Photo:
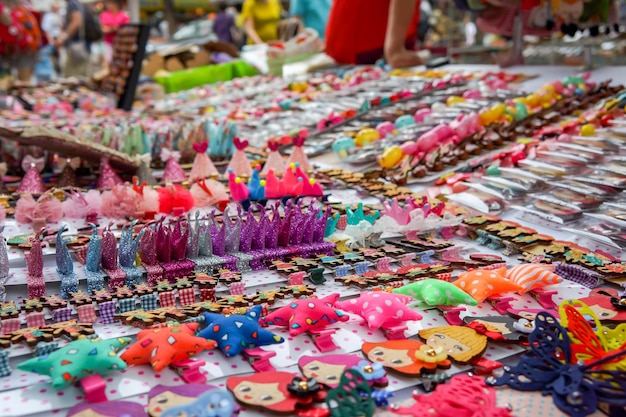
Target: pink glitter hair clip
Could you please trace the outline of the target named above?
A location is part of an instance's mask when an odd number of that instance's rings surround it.
[[[28,298],[38,298],[46,295],[45,282],[43,276],[43,254],[41,240],[46,228],[41,228],[33,238],[32,236],[29,240],[31,246],[25,257],[26,258],[27,272],[27,280]]]

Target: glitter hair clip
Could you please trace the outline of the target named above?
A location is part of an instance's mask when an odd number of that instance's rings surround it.
[[[113,292],[115,288],[125,285],[126,275],[122,269],[118,267],[118,250],[116,238],[110,228],[112,226],[112,222],[103,232],[102,237],[102,267],[109,277],[109,290]]]
[[[99,235],[96,224],[89,224],[92,229],[92,234],[90,238],[86,256],[85,271],[88,292],[91,294],[96,291],[101,290],[104,286],[104,274],[100,266],[102,253],[102,237]]]
[[[626,389],[626,372],[602,370],[599,368],[610,363],[622,361],[626,356],[626,350],[618,350],[599,359],[589,362],[576,362],[571,340],[567,330],[560,325],[554,316],[545,312],[539,312],[535,319],[535,330],[530,334],[529,341],[530,351],[520,358],[518,365],[510,367],[505,366],[503,375],[497,378],[491,377],[486,381],[493,386],[507,385],[521,391],[532,391],[541,390],[544,395],[551,394],[557,407],[565,413],[575,417],[583,417],[594,412],[600,402],[619,407],[626,407],[626,399],[623,394]],[[574,323],[569,323],[570,328]]]
[[[57,273],[59,274],[61,282],[60,290],[61,298],[66,299],[70,298],[70,293],[75,293],[78,289],[78,280],[74,272],[72,258],[67,245],[67,241],[63,237],[63,233],[68,230],[68,226],[64,224],[58,230],[56,238],[56,255]]]
[[[512,417],[513,415],[509,409],[496,406],[496,391],[486,385],[483,378],[466,375],[456,375],[446,384],[439,384],[432,393],[425,395],[414,394],[413,398],[417,401],[412,405],[407,407],[391,406],[391,411],[397,414],[416,417],[427,416],[450,416],[454,415],[472,417],[488,416],[493,417]]]
[[[30,238],[29,242],[31,246],[29,251],[26,255],[27,275],[28,298],[39,298],[45,296],[45,282],[43,276],[43,254],[41,240],[42,235],[46,228],[42,228],[35,236]]]
[[[134,239],[133,236],[133,230],[138,221],[134,220],[129,227],[128,225],[123,227],[119,243],[119,260],[120,268],[126,273],[125,284],[131,287],[140,283],[142,273],[135,265],[136,258],[141,239],[146,230],[144,227]]]
[[[6,293],[5,286],[7,282],[10,277],[10,269],[8,256],[7,245],[5,240],[2,234],[4,230],[4,226],[0,226],[0,303],[4,302],[6,298]]]

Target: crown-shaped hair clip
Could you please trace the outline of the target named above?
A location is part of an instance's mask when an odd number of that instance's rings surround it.
[[[4,231],[4,226],[0,226],[0,303],[4,302],[6,298],[6,293],[5,286],[8,281],[10,277],[10,269],[8,255],[7,246],[6,241],[2,235]]]
[[[45,286],[45,282],[43,276],[43,263],[42,236],[45,232],[45,228],[41,228],[36,234],[36,235],[29,238],[30,247],[29,251],[25,255],[27,271],[27,280],[28,298],[39,298],[45,296],[46,291]]]
[[[88,294],[92,294],[96,291],[103,289],[104,285],[104,277],[105,275],[100,266],[102,253],[102,238],[99,234],[96,224],[91,223],[90,226],[92,229],[92,234],[90,238],[86,256],[85,267],[85,273],[87,281]]]
[[[63,238],[63,233],[68,230],[68,226],[64,224],[65,225],[60,226],[56,238],[56,257],[57,271],[60,277],[61,282],[60,291],[61,297],[64,299],[68,299],[71,293],[77,292],[78,288],[78,280],[74,272],[73,265],[73,261],[67,245],[67,241]]]

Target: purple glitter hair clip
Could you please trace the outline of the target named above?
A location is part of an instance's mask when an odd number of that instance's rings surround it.
[[[166,227],[164,223],[164,219],[163,217],[157,225],[156,232],[156,249],[158,261],[162,263],[169,263],[171,260],[171,244],[170,242],[171,238],[170,231],[169,227]]]
[[[170,238],[172,260],[181,260],[185,259],[187,244],[190,232],[189,224],[186,219],[180,217],[171,229],[171,240]],[[183,221],[186,224],[183,228]]]
[[[77,292],[78,288],[78,280],[74,272],[71,255],[67,246],[67,242],[63,237],[63,233],[68,230],[68,226],[64,223],[58,230],[56,238],[56,255],[57,273],[59,274],[61,281],[60,290],[60,294],[63,299],[68,299],[71,292]]]
[[[276,202],[272,208],[273,215],[271,221],[268,216],[268,219],[265,238],[265,245],[266,249],[273,249],[277,248],[278,244],[278,237],[280,221],[280,215],[278,211],[278,207],[280,204],[280,202]]]
[[[118,252],[116,239],[114,235],[111,231],[109,226],[103,231],[102,238],[102,265],[103,269],[108,271],[117,269]]]
[[[220,227],[215,220],[215,209],[210,214],[210,230],[212,242],[213,254],[217,256],[224,256],[226,252],[225,251],[225,223],[224,221]]]
[[[239,251],[246,253],[251,251],[252,247],[252,240],[253,236],[256,236],[256,240],[260,238],[254,234],[257,227],[257,223],[254,217],[251,206],[249,207],[245,215],[247,220],[241,224],[241,228],[239,244]],[[242,215],[240,206],[238,206],[238,216],[241,217]]]
[[[256,250],[261,250],[265,249],[266,243],[266,234],[269,223],[269,218],[264,206],[262,205],[258,205],[261,213],[258,222],[254,218],[252,215],[251,221],[255,223],[254,227],[251,233],[256,238],[251,240],[251,249]]]

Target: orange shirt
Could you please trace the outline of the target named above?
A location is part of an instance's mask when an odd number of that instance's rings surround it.
[[[334,0],[332,6],[326,30],[326,53],[341,64],[371,64],[383,56],[383,51],[390,5],[391,0]],[[412,49],[416,39],[416,32],[419,21],[419,0],[415,0],[417,4],[407,35],[407,47]]]

